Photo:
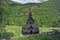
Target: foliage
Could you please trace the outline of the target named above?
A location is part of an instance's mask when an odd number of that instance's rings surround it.
[[[30,36],[17,38],[16,40],[60,40],[59,36],[60,38],[60,34],[53,35],[47,36],[41,35],[37,34],[39,35],[35,35],[31,36],[33,35]]]
[[[24,5],[17,3],[11,1],[11,0],[0,0],[0,38],[10,38],[17,35],[20,35],[21,32],[21,28],[20,27],[22,27],[24,24],[26,24],[26,22],[28,18],[28,14],[30,10],[29,9],[30,7],[33,8],[31,9],[32,10],[33,18],[35,20],[35,24],[37,24],[39,27],[50,27],[51,26],[51,27],[60,27],[60,9],[59,8],[60,8],[60,5],[59,4],[60,4],[60,0],[55,0],[55,1],[54,0],[49,0],[48,2],[44,2],[40,4],[33,4],[33,3],[32,4],[26,4],[26,5],[24,4]],[[37,35],[31,37],[22,37],[15,40],[40,40],[41,39],[41,40],[59,40],[60,38],[59,37],[60,37],[60,35],[51,35],[51,36],[44,36],[44,35],[43,36]],[[43,29],[40,29],[41,32],[42,32],[42,30],[43,30],[43,33],[44,31],[49,30],[50,31],[51,30],[46,28],[46,29],[44,28],[44,30]],[[15,29],[14,26],[11,26],[12,28],[9,29],[10,25],[16,25]],[[8,27],[6,25],[9,25]],[[17,27],[18,25],[19,27]],[[51,28],[51,29],[53,29]],[[6,31],[8,31],[6,32]]]
[[[3,38],[8,39],[12,38],[14,35],[13,33],[9,32],[5,32],[2,34]]]
[[[9,12],[9,8],[6,2],[4,1],[6,0],[1,0],[0,3],[0,39],[3,38],[8,38],[9,36],[9,38],[13,36],[13,34],[9,32],[6,32],[5,27],[6,27],[7,19]]]
[[[3,13],[3,17],[5,21],[4,22],[6,22],[7,25],[11,25],[24,26],[22,25],[26,24],[26,23],[28,16],[29,10],[28,10],[30,6],[32,9],[31,8],[32,12],[34,21],[35,19],[35,24],[37,24],[39,26],[46,26],[50,27],[50,26],[54,27],[58,27],[56,26],[60,27],[59,23],[60,24],[59,22],[60,18],[59,6],[60,8],[59,4],[60,0],[57,0],[53,1],[55,0],[50,0],[46,2],[38,4],[32,4],[34,3],[30,4],[24,4],[24,5],[17,3],[15,3],[10,0],[9,1],[7,0],[3,1],[5,0],[3,0],[0,2],[1,4],[2,6],[0,8],[2,7],[4,9],[0,10],[0,14],[2,10]],[[2,2],[3,3],[1,3],[1,2]],[[56,5],[57,5],[57,6],[56,7]],[[7,20],[5,20],[5,19],[6,19]]]
[[[7,21],[7,25],[12,25],[23,26],[25,23],[26,25],[26,22],[28,17],[29,9],[28,11],[29,7],[33,8],[31,9],[32,11],[34,21],[35,19],[35,24],[39,25],[37,26],[43,26],[41,27],[45,26],[50,27],[50,26],[55,27],[59,26],[60,27],[59,23],[60,25],[59,21],[58,23],[60,17],[60,13],[58,8],[59,6],[58,4],[58,7],[54,5],[57,5],[59,1],[60,0],[56,1],[58,0],[53,1],[55,0],[49,0],[49,1],[39,4],[32,4],[34,3],[30,4],[24,4],[24,5],[16,3],[9,1],[8,1],[6,5],[7,5],[9,6],[5,9],[10,8],[6,11],[8,11],[6,15],[7,16],[8,16],[7,20],[5,21]],[[8,4],[8,2],[9,2],[9,3]],[[4,7],[3,6],[3,8],[4,8]],[[58,25],[57,26],[57,24],[58,24]]]

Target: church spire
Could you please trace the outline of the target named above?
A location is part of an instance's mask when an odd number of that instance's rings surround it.
[[[39,29],[38,29],[37,25],[34,24],[34,19],[33,21],[31,9],[29,9],[30,11],[28,17],[27,24],[22,27],[22,33],[23,35],[34,34],[38,34],[39,33]]]
[[[30,8],[30,12],[29,12],[27,24],[33,24],[34,22],[34,21],[32,17],[31,9]]]

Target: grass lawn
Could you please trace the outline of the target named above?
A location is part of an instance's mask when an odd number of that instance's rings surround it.
[[[42,35],[42,36],[39,34],[28,36],[24,36],[21,34],[22,28],[21,26],[14,26],[16,25],[12,26],[8,26],[8,24],[5,29],[6,29],[7,32],[12,32],[14,35],[14,37],[10,39],[13,40],[60,40],[59,36],[60,38],[60,34],[47,36]],[[48,32],[53,30],[51,29],[56,29],[60,30],[60,28],[48,27],[39,27],[39,31],[42,32]]]
[[[44,36],[42,36],[38,34],[36,35],[29,36],[25,37],[21,37],[14,40],[60,40],[60,35],[59,34],[47,36],[42,35]]]
[[[6,29],[7,32],[11,32],[15,35],[13,36],[19,36],[20,35],[21,37],[22,27],[20,26],[9,26],[7,25],[5,29]],[[53,30],[51,29],[56,29],[60,30],[60,28],[48,27],[39,27],[39,31],[42,32],[48,32]]]
[[[43,35],[38,34],[29,36],[23,36],[21,35],[22,27],[20,26],[9,26],[7,25],[5,29],[6,29],[7,32],[12,32],[14,35],[14,37],[10,39],[13,40],[60,40],[60,34],[54,35],[45,36]],[[47,27],[39,27],[39,31],[41,32],[45,32],[52,31],[52,29],[59,29],[60,31],[60,28]]]

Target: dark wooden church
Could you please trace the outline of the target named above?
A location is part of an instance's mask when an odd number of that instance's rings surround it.
[[[30,12],[29,12],[27,24],[22,27],[22,33],[23,35],[34,34],[38,34],[39,32],[38,26],[34,24],[34,21],[32,17],[32,13]]]

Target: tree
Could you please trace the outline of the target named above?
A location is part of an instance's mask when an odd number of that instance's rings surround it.
[[[1,0],[0,3],[0,38],[4,38],[4,35],[8,36],[6,37],[10,36],[8,35],[9,36],[5,35],[8,34],[10,34],[6,32],[5,29],[7,23],[7,19],[9,15],[9,7],[7,3],[6,4],[5,0]],[[3,34],[5,33],[6,33],[6,34]]]

